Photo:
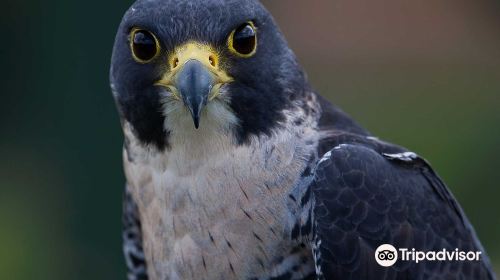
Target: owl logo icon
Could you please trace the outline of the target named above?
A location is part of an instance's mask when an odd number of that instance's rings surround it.
[[[393,246],[389,244],[382,244],[376,249],[375,254],[375,259],[379,265],[386,267],[389,267],[395,264],[398,258],[398,254],[396,248]]]

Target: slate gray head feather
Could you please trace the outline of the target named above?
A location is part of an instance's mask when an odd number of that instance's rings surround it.
[[[203,126],[202,113],[210,102],[222,100],[234,114],[237,122],[233,129],[238,141],[245,142],[251,135],[268,134],[283,118],[281,111],[288,106],[306,90],[307,84],[300,68],[269,13],[262,6],[258,1],[232,1],[208,0],[173,1],[163,0],[151,1],[143,0],[135,3],[126,13],[117,33],[111,66],[111,81],[114,86],[115,97],[122,117],[130,123],[138,137],[146,144],[152,144],[162,149],[169,144],[168,137],[169,131],[165,129],[164,123],[169,114],[164,109],[165,102],[177,102],[186,104],[184,109],[189,111],[194,119],[194,127]],[[138,61],[131,53],[131,42],[143,39],[137,44],[149,44],[153,53],[147,61]],[[242,47],[241,54],[232,46]],[[195,79],[196,83],[186,83],[188,79]],[[190,46],[189,53],[182,49]]]

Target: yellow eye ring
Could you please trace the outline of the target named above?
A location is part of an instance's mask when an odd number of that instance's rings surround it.
[[[228,48],[230,52],[240,57],[247,58],[251,57],[256,53],[257,47],[257,30],[253,22],[249,21],[241,25],[237,28],[233,30],[230,34],[228,38]]]
[[[130,33],[129,39],[132,56],[136,62],[143,64],[149,63],[157,57],[160,53],[160,45],[158,40],[155,35],[151,32],[143,29],[137,28],[133,28]]]

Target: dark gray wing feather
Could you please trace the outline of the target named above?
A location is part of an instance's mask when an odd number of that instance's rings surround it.
[[[444,184],[425,161],[416,155],[396,146],[368,137],[343,133],[339,133],[322,142],[319,149],[324,151],[326,147],[334,147],[320,160],[313,173],[314,178],[310,186],[313,194],[313,214],[312,245],[319,279],[494,279],[489,261],[470,224],[457,203]],[[373,255],[377,247],[385,243],[391,244],[398,248],[413,248],[424,251],[460,248],[464,251],[482,251],[482,260],[478,262],[422,262],[418,264],[399,261],[393,266],[388,268],[378,266]]]
[[[122,218],[123,224],[123,230],[122,234],[123,240],[123,250],[127,268],[127,276],[128,280],[147,280],[148,278],[142,243],[142,234],[140,218],[137,206],[127,188],[126,187],[123,200],[123,214]]]

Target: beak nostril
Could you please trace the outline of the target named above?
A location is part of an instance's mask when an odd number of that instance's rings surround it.
[[[176,68],[177,67],[179,63],[179,60],[176,56],[173,60],[173,68]]]
[[[216,62],[214,56],[210,55],[212,56],[209,56],[209,62],[214,68],[216,66]]]

